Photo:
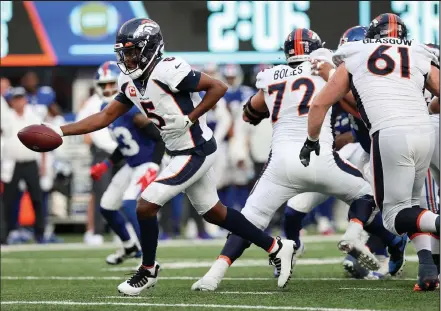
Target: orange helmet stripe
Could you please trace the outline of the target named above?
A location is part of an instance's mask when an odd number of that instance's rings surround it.
[[[302,35],[303,29],[301,28],[299,29],[297,29],[296,32],[295,38],[297,47],[296,50],[297,50],[296,55],[302,55],[304,54],[304,50],[302,45],[301,43],[302,39]]]

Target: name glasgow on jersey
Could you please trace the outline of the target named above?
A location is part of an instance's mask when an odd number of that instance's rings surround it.
[[[287,68],[274,71],[274,80],[282,79],[287,77],[290,76],[301,74],[303,72],[302,67],[303,66],[297,66],[296,68],[292,69],[287,69]]]
[[[372,43],[378,43],[385,44],[383,43],[390,44],[403,44],[409,46],[413,45],[412,44],[412,40],[400,39],[393,38],[389,38],[371,39],[367,38],[363,40],[364,45],[365,44]]]

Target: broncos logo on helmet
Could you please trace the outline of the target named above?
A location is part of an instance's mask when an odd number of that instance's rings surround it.
[[[347,42],[360,41],[364,39],[366,35],[368,28],[369,27],[359,26],[355,26],[346,30],[343,34],[340,40],[339,47],[345,43]]]
[[[403,39],[407,37],[407,28],[406,26],[399,16],[391,13],[385,13],[376,17],[370,24],[368,30],[366,34],[366,38],[375,39],[386,37],[391,37],[396,38]]]
[[[299,28],[292,31],[287,37],[284,43],[284,52],[288,63],[296,63],[306,61],[310,59],[309,54],[315,50],[323,47],[320,37],[313,31],[305,28]]]
[[[161,59],[164,47],[163,37],[159,26],[155,21],[144,18],[134,18],[124,23],[120,28],[117,34],[114,48],[116,53],[118,66],[123,73],[130,76],[132,79],[136,79],[142,76],[147,69],[156,63],[157,60]]]

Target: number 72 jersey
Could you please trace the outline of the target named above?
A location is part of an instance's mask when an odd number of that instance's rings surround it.
[[[397,126],[417,126],[431,124],[425,100],[423,94],[426,80],[431,68],[431,63],[438,63],[436,56],[424,45],[409,40],[393,38],[382,38],[380,39],[366,39],[359,41],[346,43],[340,47],[334,55],[333,60],[337,65],[344,62],[348,72],[353,94],[356,99],[359,112],[371,135],[377,131],[385,128]]]
[[[311,74],[311,62],[305,61],[295,68],[285,65],[280,65],[261,71],[256,78],[256,88],[260,89],[264,92],[265,102],[269,110],[273,128],[272,144],[287,142],[297,142],[303,144],[307,134],[307,130],[309,107],[314,97],[316,96],[326,83],[322,78]],[[328,143],[331,147],[333,143],[333,137],[331,127],[331,108],[325,117],[320,136],[320,143]]]

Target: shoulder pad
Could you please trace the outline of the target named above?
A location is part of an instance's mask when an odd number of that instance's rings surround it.
[[[436,66],[439,67],[439,51],[435,49],[429,47],[424,44],[418,43],[416,44],[415,45],[415,51],[421,56],[429,59],[430,62]]]
[[[257,89],[264,89],[267,87],[269,79],[268,76],[271,75],[275,67],[271,67],[273,68],[268,68],[261,71],[257,74],[256,79],[256,83],[255,85]]]
[[[122,73],[121,72],[118,78],[118,88],[119,92],[124,93],[125,93],[125,88],[127,87],[127,83],[131,80],[129,76]]]
[[[333,64],[333,59],[332,61],[333,54],[331,50],[324,48],[320,48],[310,53],[311,58],[327,62],[331,64]]]
[[[157,79],[166,84],[170,87],[172,91],[176,92],[178,91],[176,88],[179,84],[188,74],[192,69],[190,65],[186,61],[180,57],[166,57],[160,62],[158,64],[155,69],[153,78]]]

